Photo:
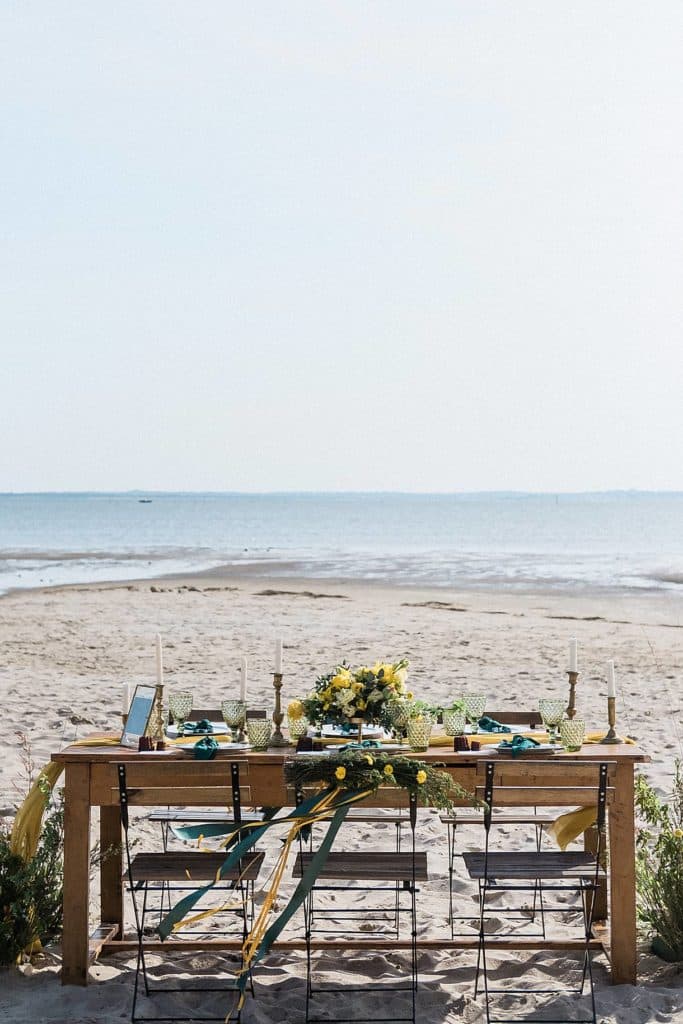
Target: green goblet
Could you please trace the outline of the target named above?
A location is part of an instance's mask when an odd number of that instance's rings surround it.
[[[240,742],[243,736],[243,731],[245,722],[247,707],[246,702],[236,699],[231,699],[222,701],[221,708],[222,715],[226,724],[231,730],[231,741],[234,743]]]
[[[410,714],[411,703],[406,700],[393,700],[388,705],[388,713],[395,739],[401,745],[405,736]]]
[[[558,699],[544,698],[539,700],[539,710],[543,723],[547,730],[550,743],[555,744],[559,741],[559,726],[564,716],[566,708],[566,702]]]
[[[193,694],[188,691],[177,691],[169,695],[169,712],[177,728],[178,736],[182,735],[185,724],[192,710],[193,704]]]

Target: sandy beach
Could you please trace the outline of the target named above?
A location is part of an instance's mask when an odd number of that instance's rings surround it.
[[[154,680],[154,634],[163,634],[166,687],[191,688],[197,704],[213,705],[237,690],[240,655],[249,657],[249,700],[270,705],[274,638],[284,637],[284,701],[306,694],[316,676],[345,658],[355,663],[408,656],[411,688],[417,696],[442,702],[467,689],[486,692],[490,708],[533,707],[540,695],[565,695],[568,640],[578,637],[580,670],[577,704],[590,729],[606,725],[606,663],[613,658],[617,669],[619,730],[638,739],[652,757],[647,774],[665,792],[681,745],[683,602],[676,594],[576,594],[430,590],[332,582],[228,577],[215,572],[197,577],[13,592],[0,598],[0,687],[7,744],[0,767],[0,814],[11,814],[23,785],[19,733],[27,736],[36,765],[76,736],[117,727],[123,684]],[[2,975],[0,1011],[11,1022],[110,1021],[125,1019],[129,1011],[132,959],[120,957],[95,965],[88,990],[64,989],[58,983],[59,953],[55,948],[31,969]],[[683,987],[679,969],[650,956],[644,943],[638,988],[608,986],[604,962],[598,958],[597,989],[599,1019],[606,1022],[683,1021]],[[420,1019],[426,1023],[483,1020],[483,1007],[472,1000],[472,956],[428,953],[421,959]],[[244,1021],[300,1020],[304,971],[301,957],[269,956],[256,971],[258,999],[247,1004]],[[421,838],[429,840],[431,881],[420,897],[420,934],[446,934],[446,837],[435,813],[423,810]],[[533,970],[563,973],[562,957],[548,957]],[[512,955],[501,970],[515,970]]]

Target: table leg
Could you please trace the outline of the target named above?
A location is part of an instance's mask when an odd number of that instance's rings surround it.
[[[636,939],[635,823],[634,806],[634,767],[630,764],[617,764],[615,775],[615,796],[609,812],[610,922],[611,975],[613,984],[635,984],[637,972]]]
[[[89,941],[90,792],[90,766],[86,764],[67,763],[65,773],[64,812],[64,861],[62,967],[61,979],[63,985],[88,985]]]
[[[122,937],[124,916],[123,906],[122,861],[122,832],[119,806],[104,806],[100,808],[100,848],[102,860],[100,866],[100,891],[101,919],[103,923],[117,925],[116,939]]]

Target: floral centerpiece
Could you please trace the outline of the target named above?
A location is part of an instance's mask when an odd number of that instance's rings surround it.
[[[315,725],[330,724],[349,727],[353,725],[374,724],[391,728],[390,707],[393,702],[402,698],[412,698],[405,685],[409,661],[405,658],[393,663],[378,662],[371,668],[364,666],[353,669],[345,661],[333,671],[317,678],[313,693],[301,701],[304,715]]]

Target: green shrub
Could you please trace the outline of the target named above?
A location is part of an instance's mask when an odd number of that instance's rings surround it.
[[[683,961],[683,773],[681,762],[676,761],[673,791],[668,801],[661,800],[644,777],[640,775],[636,781],[636,809],[638,813],[637,852],[636,859],[638,904],[638,914],[653,936],[653,951],[668,961]]]
[[[38,938],[43,944],[61,935],[62,919],[63,850],[63,812],[61,806],[57,806],[45,817],[35,857],[28,863],[11,851],[10,831],[0,830],[0,965],[6,966],[17,962],[23,953]]]

